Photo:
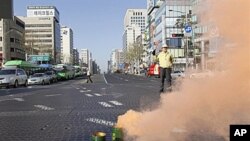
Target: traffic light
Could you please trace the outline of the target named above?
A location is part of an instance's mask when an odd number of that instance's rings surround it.
[[[184,37],[184,34],[172,34],[172,37]]]

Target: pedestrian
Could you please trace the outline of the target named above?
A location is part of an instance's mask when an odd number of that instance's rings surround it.
[[[164,84],[166,78],[167,87],[166,85],[166,88],[167,90],[171,91],[171,74],[173,62],[173,58],[172,54],[167,51],[168,47],[169,46],[165,45],[163,46],[162,47],[161,52],[156,56],[156,60],[159,62],[160,70],[160,80],[161,78],[160,92],[164,92]],[[152,54],[155,56],[156,55],[155,53],[155,49]]]
[[[91,74],[88,68],[87,73],[87,83],[90,81],[92,84],[93,82],[91,78]]]

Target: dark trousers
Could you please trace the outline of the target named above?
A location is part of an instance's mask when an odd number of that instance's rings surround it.
[[[90,81],[92,84],[93,82],[91,78],[91,76],[87,76],[87,83]]]
[[[161,68],[160,66],[160,73],[161,83],[161,87],[160,91],[163,91],[164,89],[164,83],[166,78],[166,84],[167,84],[166,88],[169,88],[171,85],[171,78],[172,80],[171,73],[172,69],[170,68]]]

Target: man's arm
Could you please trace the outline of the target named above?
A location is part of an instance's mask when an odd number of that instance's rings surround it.
[[[173,57],[174,56],[170,55],[170,61],[173,65]]]

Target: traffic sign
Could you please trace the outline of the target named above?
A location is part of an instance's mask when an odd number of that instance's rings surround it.
[[[185,32],[185,34],[184,32],[185,37],[191,37],[192,35],[192,27],[191,26],[187,24],[184,28]]]
[[[192,27],[190,25],[186,25],[185,28],[185,32],[187,33],[191,33],[192,31]]]

